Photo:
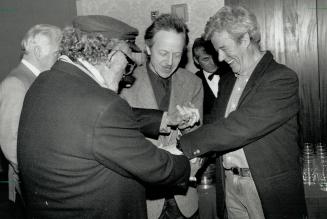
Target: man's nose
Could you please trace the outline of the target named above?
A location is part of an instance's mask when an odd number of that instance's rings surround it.
[[[168,65],[172,65],[173,63],[173,55],[171,54],[169,54],[167,62]]]
[[[220,62],[224,61],[225,57],[225,53],[221,50],[219,50],[218,55],[218,59]]]

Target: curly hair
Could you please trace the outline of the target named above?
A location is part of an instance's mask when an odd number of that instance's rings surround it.
[[[95,65],[101,63],[106,62],[108,58],[108,54],[112,51],[112,49],[121,41],[117,39],[108,39],[99,32],[85,32],[73,27],[66,27],[63,31],[63,37],[61,43],[60,53],[69,57],[72,61],[76,62],[79,57],[89,62],[90,64]]]
[[[205,30],[205,39],[211,39],[213,32],[219,32],[226,31],[233,37],[236,42],[240,42],[241,39],[245,33],[248,33],[252,42],[256,44],[260,44],[261,37],[258,23],[255,15],[243,7],[239,6],[233,7],[228,6],[224,6],[213,16],[209,20],[206,25]]]

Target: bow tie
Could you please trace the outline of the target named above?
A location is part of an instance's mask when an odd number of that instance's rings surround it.
[[[211,81],[215,75],[219,75],[219,71],[216,71],[212,73],[208,76],[208,80],[210,80]]]

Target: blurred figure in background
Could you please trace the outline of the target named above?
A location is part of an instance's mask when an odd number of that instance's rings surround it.
[[[17,67],[10,72],[6,78],[0,83],[0,142],[1,148],[6,158],[9,162],[8,178],[9,182],[9,200],[19,205],[21,199],[20,195],[21,195],[19,183],[19,171],[17,159],[17,135],[20,116],[25,95],[30,86],[38,75],[42,72],[50,69],[57,59],[59,54],[59,46],[62,35],[61,29],[53,25],[43,24],[39,24],[30,28],[24,37],[21,43],[23,54],[23,58]],[[21,212],[15,210],[16,213]]]
[[[177,105],[189,105],[198,109],[202,121],[203,89],[201,80],[192,73],[184,69],[179,67],[180,61],[188,43],[188,29],[185,23],[178,17],[168,14],[164,14],[156,18],[152,24],[146,29],[144,39],[145,37],[146,51],[148,56],[148,60],[146,64],[135,69],[134,75],[136,79],[135,83],[131,88],[123,90],[121,95],[131,106],[136,107],[161,110],[171,112],[175,111]],[[197,203],[198,199],[196,189],[191,186],[186,194],[170,189],[163,190],[154,189],[148,189],[148,198],[147,203],[148,215],[149,219],[180,218],[190,217],[195,214],[198,207]],[[200,123],[195,126],[184,130],[174,129],[170,129],[165,133],[161,133],[159,139],[150,139],[156,146],[164,148],[175,143],[180,134],[192,131],[199,127]]]

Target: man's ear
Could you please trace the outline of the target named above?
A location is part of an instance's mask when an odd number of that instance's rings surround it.
[[[41,51],[42,53],[41,48],[39,45],[35,45],[33,49],[33,51],[35,58],[39,60],[41,57]]]
[[[199,63],[197,59],[198,58],[193,57],[193,61],[198,65],[199,65]]]
[[[242,36],[241,40],[241,44],[245,46],[246,47],[248,47],[249,46],[251,42],[250,37],[248,33],[246,33]]]
[[[147,45],[146,44],[146,49],[147,55],[151,56],[149,55],[151,55],[151,50],[149,46]]]

